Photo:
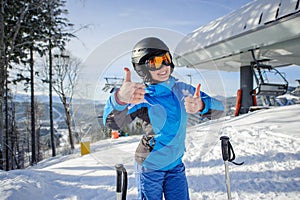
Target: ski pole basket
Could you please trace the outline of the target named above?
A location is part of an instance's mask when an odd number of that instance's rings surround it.
[[[117,200],[126,200],[127,188],[127,182],[128,184],[127,176],[127,172],[123,164],[116,164],[115,167],[117,173],[116,184],[116,194]]]

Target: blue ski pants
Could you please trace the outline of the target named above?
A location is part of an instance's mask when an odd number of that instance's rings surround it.
[[[174,168],[168,171],[154,170],[145,169],[145,168],[135,163],[135,172],[138,191],[138,200],[162,200],[164,195],[164,200],[189,200],[188,185],[185,173],[185,167],[183,163],[179,164]]]

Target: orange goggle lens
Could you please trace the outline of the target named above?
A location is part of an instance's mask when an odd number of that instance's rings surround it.
[[[165,54],[158,56],[151,57],[151,58],[146,61],[146,65],[148,66],[151,71],[157,70],[161,68],[163,64],[168,66],[170,65],[172,61],[171,62],[171,57],[169,53],[170,52],[166,52]]]

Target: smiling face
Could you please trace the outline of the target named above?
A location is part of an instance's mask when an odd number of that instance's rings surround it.
[[[163,67],[161,69],[153,71],[149,71],[152,77],[152,79],[156,81],[157,82],[163,82],[169,79],[171,71],[170,66],[163,65]]]

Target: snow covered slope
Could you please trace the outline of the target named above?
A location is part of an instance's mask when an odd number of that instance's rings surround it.
[[[235,151],[237,162],[245,161],[243,166],[228,165],[231,178],[232,199],[289,199],[298,199],[300,195],[300,105],[290,106],[258,111],[237,117],[232,117],[211,121],[192,127],[188,131],[186,142],[187,150],[184,159],[189,184],[191,200],[206,199],[227,199],[226,192],[224,163],[221,157],[220,135],[228,135]],[[0,170],[0,193],[1,199],[18,200],[30,199],[49,200],[55,199],[76,200],[111,200],[115,199],[115,175],[114,164],[123,163],[128,171],[128,200],[136,199],[136,191],[133,166],[133,155],[139,139],[138,135],[111,140],[103,140],[91,146],[92,154],[80,156],[78,146],[77,153],[67,156],[60,156],[46,160],[33,167],[23,170],[17,170],[6,172]]]

